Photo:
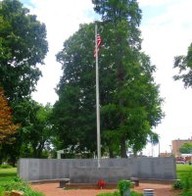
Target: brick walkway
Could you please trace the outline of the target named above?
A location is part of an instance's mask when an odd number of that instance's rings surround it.
[[[95,196],[100,193],[107,192],[113,192],[116,190],[114,189],[104,189],[100,190],[96,189],[79,189],[65,190],[61,188],[58,188],[59,183],[44,183],[42,184],[35,184],[31,185],[33,189],[44,193],[45,195],[46,196]],[[154,189],[155,195],[156,196],[177,196],[180,194],[172,189],[172,186],[168,184],[164,185],[165,184],[153,184],[145,183],[141,183],[140,182],[139,187],[136,187],[133,189],[139,192],[143,192],[143,190],[148,188],[153,189]]]

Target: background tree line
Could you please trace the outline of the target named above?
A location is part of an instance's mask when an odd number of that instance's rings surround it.
[[[8,131],[7,127],[3,127],[2,117],[0,116],[0,138],[7,138],[0,141],[0,161],[8,160],[14,164],[19,157],[48,157],[53,150],[67,149],[66,157],[73,157],[77,155],[93,158],[96,153],[96,116],[95,83],[95,60],[93,56],[94,46],[94,23],[80,25],[79,30],[63,43],[63,49],[57,53],[56,58],[62,65],[63,74],[57,87],[58,101],[52,106],[48,104],[44,106],[34,101],[30,94],[35,91],[37,82],[42,75],[39,66],[44,64],[44,59],[48,51],[48,43],[46,37],[46,26],[37,20],[36,16],[30,14],[30,10],[26,9],[18,0],[2,0],[0,5],[0,102],[6,104],[0,104],[0,114],[4,111],[10,111],[5,115],[12,124],[13,128]],[[149,141],[153,143],[158,142],[158,136],[153,130],[161,121],[163,114],[161,107],[162,99],[159,94],[159,87],[153,78],[156,68],[150,61],[150,57],[141,51],[142,42],[139,27],[141,20],[141,11],[136,0],[105,0],[92,0],[95,12],[101,16],[101,20],[98,24],[100,34],[103,40],[99,53],[100,93],[101,128],[102,154],[111,157],[127,157],[127,149],[131,149],[135,155],[143,149]],[[191,86],[191,45],[186,56],[175,57],[175,67],[179,68],[180,75],[175,76],[174,79],[182,79],[186,86]]]

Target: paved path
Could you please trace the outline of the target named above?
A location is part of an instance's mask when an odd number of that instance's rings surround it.
[[[74,190],[76,189],[70,190],[65,190],[61,188],[58,188],[59,184],[57,183],[44,183],[42,184],[35,184],[31,185],[33,189],[44,193],[45,195],[46,196],[95,196],[100,193],[107,192],[113,192],[116,190],[114,189],[101,189],[103,190],[95,189],[80,189]],[[139,192],[143,192],[143,189],[150,188],[150,189],[154,189],[155,195],[156,196],[178,196],[179,194],[179,193],[173,190],[171,185],[158,184],[140,183],[139,187],[136,187],[133,189]]]

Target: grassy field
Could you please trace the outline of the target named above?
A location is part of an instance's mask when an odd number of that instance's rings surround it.
[[[23,191],[26,196],[44,196],[44,194],[39,192],[35,191],[32,190],[29,185],[22,181],[18,178],[17,177],[17,169],[15,168],[0,168],[0,196],[2,196],[4,195],[4,191],[8,191],[15,190]]]
[[[15,168],[5,168],[7,169],[3,168],[0,168],[0,184],[3,183],[11,181],[11,180],[17,176],[17,169]]]
[[[181,195],[184,196],[191,196],[192,194],[192,165],[188,165],[186,164],[184,165],[177,165],[177,178],[180,179],[180,180],[177,185],[180,184],[181,184],[183,188],[182,190],[183,190]]]
[[[177,164],[176,171],[177,169],[177,178],[182,178],[186,176],[190,173],[192,173],[192,165],[184,164]]]

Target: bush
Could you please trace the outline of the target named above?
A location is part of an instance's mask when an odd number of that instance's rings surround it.
[[[177,180],[176,181],[173,185],[173,188],[177,190],[180,190],[184,188],[184,186],[183,182],[179,179]]]
[[[122,195],[126,192],[129,192],[131,187],[133,186],[132,182],[129,180],[120,180],[118,183],[118,188],[121,196],[124,196]]]

